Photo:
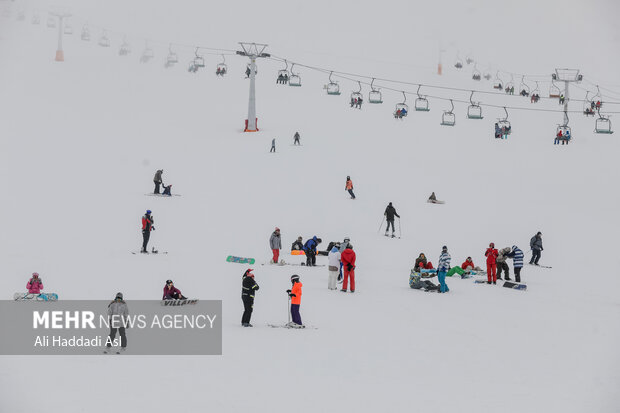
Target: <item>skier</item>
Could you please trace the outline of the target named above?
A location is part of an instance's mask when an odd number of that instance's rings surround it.
[[[276,148],[275,143],[276,139],[274,138],[273,137],[270,151],[270,153],[273,152],[275,153],[276,152]]]
[[[350,178],[350,176],[347,176],[345,187],[345,189],[350,195],[352,200],[356,198],[353,192],[353,184]]]
[[[271,262],[271,263],[278,264],[279,262],[279,252],[281,248],[280,228],[276,227],[274,231],[271,235],[269,240],[270,246],[271,250],[272,248],[273,256]]]
[[[33,272],[31,277],[27,284],[27,289],[29,294],[34,294],[39,295],[44,287],[42,281],[39,277],[39,275],[37,272]]]
[[[313,238],[306,241],[304,245],[304,251],[306,255],[306,266],[316,266],[316,262],[317,246],[323,241],[319,238],[313,235]]]
[[[291,278],[292,285],[292,289],[287,290],[288,295],[291,299],[291,306],[290,310],[292,319],[292,322],[288,324],[289,327],[300,328],[304,327],[299,313],[300,308],[302,292],[302,287],[303,285],[300,281],[299,275],[292,275]]]
[[[396,211],[392,204],[392,202],[390,202],[388,206],[386,208],[384,215],[386,217],[387,225],[385,235],[388,236],[388,232],[391,224],[392,230],[392,238],[396,237],[395,236],[394,234],[395,230],[394,223],[394,218],[395,216],[399,218],[401,218],[400,217]]]
[[[445,293],[449,291],[449,289],[445,281],[446,274],[450,269],[450,265],[451,257],[448,251],[447,246],[443,246],[441,255],[440,255],[438,263],[437,274],[440,285],[438,293]]]
[[[419,273],[420,269],[433,269],[432,263],[428,261],[427,260],[424,253],[420,253],[418,258],[416,258],[414,266],[414,271]]]
[[[162,300],[176,300],[187,299],[187,297],[183,296],[180,290],[175,287],[172,280],[167,280],[165,285],[163,289],[163,296]]]
[[[293,243],[291,247],[291,251],[296,251],[303,250],[303,244],[302,240],[303,240],[301,236],[300,235],[294,243]]]
[[[531,238],[530,243],[530,247],[532,251],[532,256],[529,264],[539,265],[538,262],[541,257],[541,252],[543,251],[542,238],[542,233],[537,231],[537,234]]]
[[[335,244],[330,251],[328,255],[328,290],[337,290],[337,281],[339,277],[339,273],[341,266],[341,254],[337,246]]]
[[[299,132],[296,132],[294,135],[294,145],[300,145],[300,136]]]
[[[521,282],[520,274],[523,264],[524,252],[515,245],[513,245],[511,250],[506,256],[513,259],[513,264],[515,277],[515,281],[519,283]]]
[[[167,186],[163,186],[164,190],[162,194],[162,195],[171,196],[171,190],[172,184],[171,184]]]
[[[243,275],[242,280],[242,299],[244,307],[244,312],[242,318],[242,327],[254,327],[250,323],[251,316],[253,311],[253,307],[255,295],[255,291],[259,291],[259,286],[256,282],[254,278],[253,269],[247,269]]]
[[[354,251],[351,243],[348,243],[347,247],[341,255],[341,260],[343,265],[344,273],[344,277],[341,292],[347,292],[347,288],[349,277],[350,279],[350,292],[353,293],[355,292],[355,269],[356,255]]]
[[[160,194],[160,185],[164,184],[163,183],[162,177],[163,171],[163,169],[159,170],[157,170],[154,176],[153,180],[155,185],[154,194]]]
[[[155,227],[153,226],[154,220],[151,214],[151,210],[147,210],[145,214],[142,218],[142,223],[143,245],[140,253],[147,253],[147,245],[149,241],[150,235],[151,230],[155,230]]]
[[[490,243],[485,253],[487,266],[487,284],[492,284],[490,283],[496,284],[497,277],[496,270],[496,260],[499,252],[495,248],[494,243]]]
[[[504,279],[507,281],[511,280],[509,276],[509,267],[507,263],[506,264],[507,255],[511,250],[511,248],[507,247],[499,250],[498,255],[496,259],[497,271],[497,279],[501,280],[502,271],[504,271],[505,275]]]
[[[119,332],[121,339],[121,347],[120,351],[125,351],[127,344],[127,338],[125,332],[126,325],[128,318],[128,309],[127,305],[123,299],[123,293],[117,293],[115,299],[108,306],[108,313],[110,329],[109,337],[107,341],[105,353],[109,351],[115,338],[117,331]]]

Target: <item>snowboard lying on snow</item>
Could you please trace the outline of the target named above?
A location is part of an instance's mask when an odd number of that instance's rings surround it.
[[[445,201],[438,200],[434,200],[428,199],[427,201],[428,203],[439,204],[445,204]]]
[[[200,300],[196,299],[169,299],[167,300],[161,300],[161,305],[164,306],[182,306],[190,304],[195,304]]]
[[[43,293],[39,294],[23,293],[15,293],[13,297],[15,301],[58,301],[58,294],[54,293]]]
[[[254,264],[256,259],[252,258],[247,258],[235,256],[232,256],[232,255],[227,257],[226,261],[229,262],[245,264]]]
[[[503,287],[505,287],[518,290],[526,290],[527,288],[528,287],[524,284],[520,284],[507,281],[505,283],[504,281]]]

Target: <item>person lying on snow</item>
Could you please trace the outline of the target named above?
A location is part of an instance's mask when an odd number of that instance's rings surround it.
[[[422,280],[419,272],[412,271],[409,282],[410,288],[415,289],[423,289],[426,291],[436,291],[440,288],[429,280]]]

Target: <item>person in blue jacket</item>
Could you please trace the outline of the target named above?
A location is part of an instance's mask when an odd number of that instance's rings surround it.
[[[306,266],[316,266],[316,262],[317,246],[323,241],[315,236],[314,235],[312,239],[307,240],[304,246],[304,250],[306,257]]]

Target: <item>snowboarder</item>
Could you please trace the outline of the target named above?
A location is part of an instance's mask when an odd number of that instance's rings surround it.
[[[269,240],[270,246],[271,250],[272,248],[273,256],[271,262],[271,263],[278,264],[279,262],[279,254],[281,247],[280,229],[277,226],[274,231],[271,235]]]
[[[128,309],[127,305],[123,299],[123,293],[117,293],[115,299],[108,306],[108,314],[110,329],[109,339],[106,342],[106,353],[109,351],[116,336],[117,331],[119,332],[121,339],[121,347],[120,351],[125,351],[127,344],[127,338],[125,332],[126,325],[128,318]]]
[[[313,238],[306,241],[304,245],[304,250],[306,257],[306,266],[316,266],[316,262],[317,246],[323,241],[319,238],[313,235]]]
[[[530,247],[532,251],[532,256],[529,264],[539,265],[538,263],[541,257],[541,252],[543,251],[542,238],[542,233],[537,231],[537,234],[531,238],[530,243]]]
[[[244,312],[242,318],[242,327],[254,327],[250,324],[251,316],[253,311],[253,307],[255,295],[255,292],[259,290],[259,286],[256,282],[254,278],[253,269],[247,269],[243,275],[242,280],[242,299],[244,307]]]
[[[162,300],[176,300],[187,299],[187,297],[183,296],[180,290],[175,287],[172,280],[167,280],[165,285],[163,289],[163,296]]]
[[[270,153],[273,152],[275,153],[276,151],[276,143],[275,145],[276,140],[274,137],[272,140],[271,146]]]
[[[291,247],[291,251],[296,251],[303,250],[303,240],[301,236],[299,236],[295,242],[294,241]]]
[[[328,255],[328,290],[337,290],[337,281],[339,277],[339,273],[341,266],[341,254],[337,246],[335,244],[330,251]]]
[[[419,273],[420,269],[433,269],[432,263],[429,260],[428,262],[426,257],[424,253],[420,253],[418,258],[416,258],[414,266],[414,271]]]
[[[159,170],[157,170],[154,176],[153,180],[155,185],[154,194],[160,194],[160,185],[164,184],[163,183],[162,177],[163,171],[163,169]]]
[[[513,245],[511,250],[506,256],[513,259],[513,264],[515,277],[515,281],[519,283],[521,282],[520,274],[523,264],[524,252],[515,245]]]
[[[429,196],[428,201],[430,202],[437,201],[437,200],[436,196],[434,192],[431,192],[433,193]]]
[[[145,214],[142,218],[142,227],[143,243],[141,253],[147,253],[147,245],[149,241],[150,235],[151,230],[155,230],[155,227],[153,226],[154,220],[151,214],[151,210],[147,210]]]
[[[400,217],[396,211],[392,204],[392,202],[389,202],[389,204],[386,208],[384,215],[386,217],[387,225],[385,235],[388,236],[388,232],[391,224],[392,230],[392,238],[396,237],[395,236],[394,218],[396,217],[400,218]]]
[[[445,293],[450,291],[445,281],[446,274],[450,269],[451,256],[448,252],[447,246],[443,246],[441,255],[440,255],[438,263],[437,274],[440,285],[438,293]]]
[[[496,284],[497,278],[496,270],[497,270],[496,264],[496,260],[499,252],[495,248],[494,243],[490,243],[485,253],[487,266],[487,284],[492,284],[490,283]]]
[[[439,291],[439,286],[435,285],[435,284],[428,280],[421,280],[421,274],[413,270],[410,275],[410,279],[409,284],[411,289],[424,289],[424,291]]]
[[[474,264],[471,257],[467,257],[467,258],[461,265],[461,267],[463,270],[471,272],[472,271],[482,271],[482,269]]]
[[[343,265],[344,275],[343,283],[341,291],[343,292],[347,292],[348,281],[350,277],[350,291],[351,293],[355,292],[355,269],[356,255],[350,242],[345,249],[341,255],[341,260]]]
[[[289,323],[289,326],[299,328],[303,327],[302,321],[299,313],[300,308],[302,292],[302,287],[303,285],[300,281],[299,274],[291,276],[292,289],[287,290],[288,295],[291,299],[291,304],[290,311],[292,319],[292,323]]]
[[[299,132],[296,132],[294,135],[294,145],[300,145],[300,136]]]
[[[27,284],[27,289],[29,294],[34,294],[39,295],[44,287],[42,281],[39,277],[39,275],[37,272],[33,272],[31,277]]]
[[[505,274],[505,281],[510,281],[511,280],[509,276],[510,275],[509,268],[508,264],[506,263],[507,255],[511,250],[511,248],[507,247],[499,250],[498,255],[496,259],[497,273],[497,279],[501,280],[502,270]]]
[[[162,195],[171,196],[171,190],[172,184],[171,184],[167,186],[163,186],[164,190],[162,194]]]
[[[353,184],[350,178],[350,176],[347,176],[346,180],[345,189],[350,195],[352,200],[356,198],[353,192]]]

